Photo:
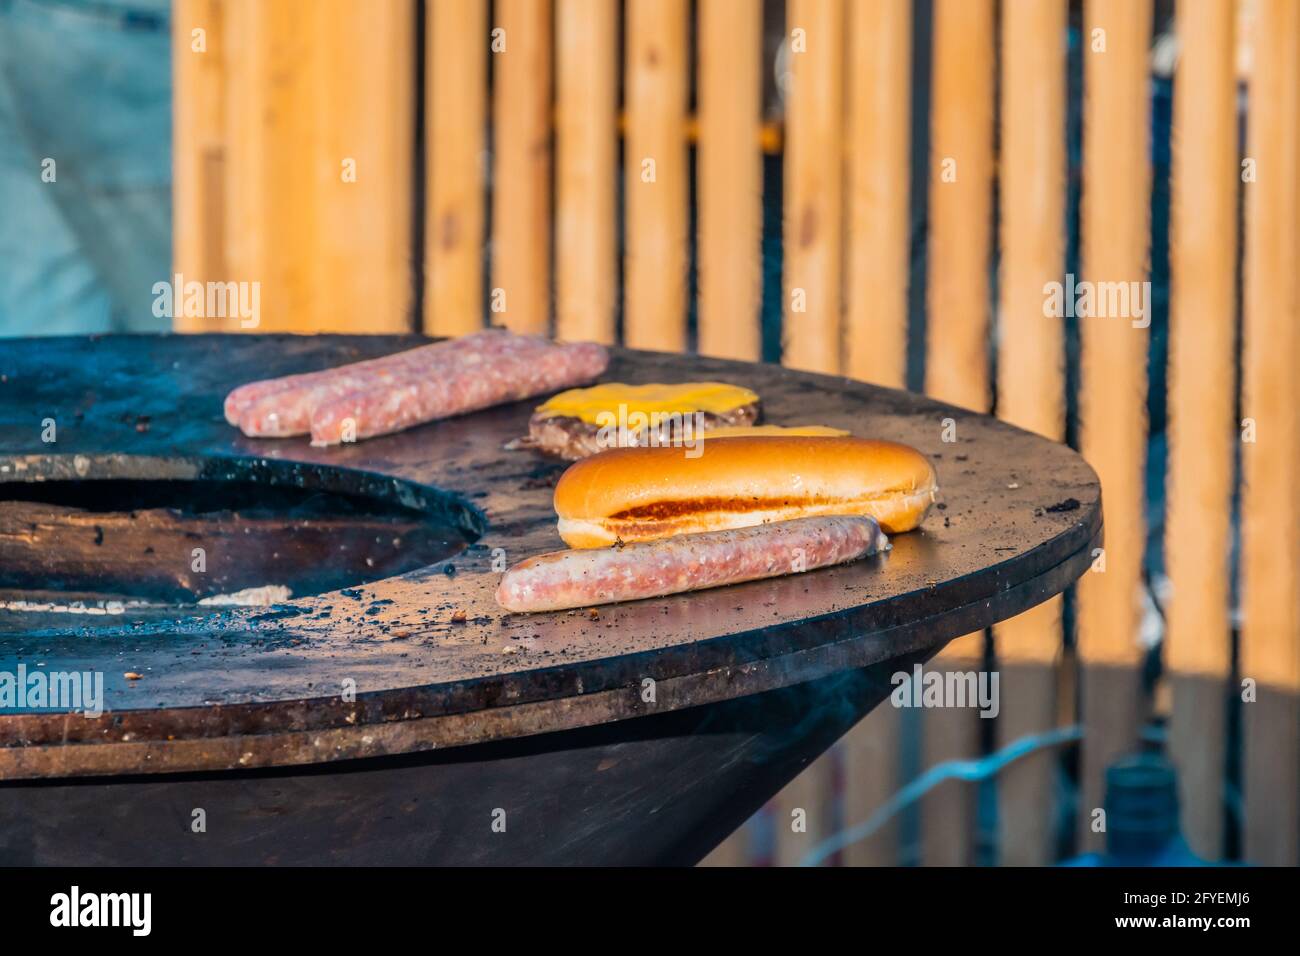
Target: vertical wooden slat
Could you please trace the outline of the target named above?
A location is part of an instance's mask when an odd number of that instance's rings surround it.
[[[979,411],[989,409],[988,367],[989,245],[992,218],[994,43],[994,6],[991,0],[935,0],[931,122],[926,391],[939,399]]]
[[[311,197],[315,180],[312,159],[317,155],[314,123],[310,122],[312,47],[309,37],[315,20],[306,3],[296,0],[270,8],[245,0],[238,0],[230,9],[228,37],[240,37],[240,43],[228,42],[229,81],[235,84],[228,101],[241,107],[226,111],[226,139],[230,157],[227,184],[232,203],[226,253],[235,279],[260,282],[261,331],[320,328],[319,291],[312,282],[311,262],[317,208]]]
[[[771,800],[775,831],[775,854],[773,862],[778,866],[796,866],[816,846],[835,832],[835,798],[834,783],[836,754],[833,748],[827,751],[813,761]],[[803,832],[793,830],[794,812],[802,810]]]
[[[1078,645],[1082,666],[1083,717],[1085,724],[1082,769],[1081,833],[1086,849],[1101,848],[1102,836],[1091,831],[1089,813],[1101,805],[1105,765],[1134,745],[1138,719],[1137,634],[1144,529],[1143,461],[1145,456],[1147,331],[1123,316],[1079,318],[1082,340],[1080,413],[1081,449],[1102,481],[1105,532],[1104,571],[1097,564],[1078,585]],[[1148,278],[1150,168],[1148,66],[1152,16],[1151,0],[1086,0],[1085,15],[1084,187],[1081,201],[1083,281],[1141,283]]]
[[[1238,149],[1234,32],[1235,13],[1233,0],[1183,0],[1177,11],[1181,49],[1174,89],[1171,261],[1168,506],[1164,549],[1173,593],[1166,607],[1165,660],[1171,672],[1170,752],[1180,772],[1183,831],[1195,851],[1216,860],[1223,854],[1224,693],[1230,665],[1229,568],[1233,455],[1237,432],[1234,420],[1234,368],[1236,290]]]
[[[551,77],[552,6],[550,0],[497,0],[494,9],[497,26],[504,30],[505,49],[495,55],[492,286],[504,297],[504,310],[492,319],[518,333],[547,333],[550,315],[550,223],[552,86]]]
[[[791,367],[835,373],[841,369],[842,178],[844,5],[838,0],[792,0],[787,4],[786,39],[789,46],[789,87],[787,92],[784,170],[784,285],[783,362]],[[776,797],[777,861],[782,864],[794,863],[831,832],[834,809],[834,754],[828,751]],[[808,829],[804,834],[790,833],[790,811],[796,806],[807,811]]]
[[[173,271],[198,281],[219,280],[225,275],[222,207],[224,200],[224,139],[223,0],[179,0],[172,12],[173,123]],[[199,330],[207,324],[204,320],[178,316],[173,323],[176,331]],[[197,42],[202,50],[195,50],[195,30],[203,31]]]
[[[260,286],[261,330],[395,332],[409,327],[413,70],[413,4],[400,0],[375,9],[360,0],[289,0],[271,5],[245,0],[224,0],[220,33],[223,110],[219,162],[223,201],[195,205],[186,173],[178,181],[187,222],[182,232],[221,237],[221,255],[203,253],[206,269],[219,262],[217,280],[257,282]],[[241,327],[238,316],[189,322],[189,328],[232,330]],[[178,236],[178,255],[189,260],[193,243]],[[188,135],[183,121],[178,134]]]
[[[698,5],[698,113],[699,125],[697,155],[699,238],[698,349],[702,354],[752,361],[761,358],[760,300],[761,294],[762,162],[759,144],[762,74],[762,8],[759,0],[703,0]]]
[[[934,5],[933,72],[931,119],[926,392],[949,402],[985,412],[989,406],[987,334],[989,306],[989,248],[992,207],[994,56],[994,7],[991,0],[936,0]],[[937,787],[921,801],[922,859],[927,864],[964,865],[973,861],[975,788],[969,784],[952,780]],[[927,711],[922,717],[923,763],[926,768],[948,760],[969,758],[978,754],[978,715],[968,708]],[[935,670],[979,669],[984,635],[972,633],[953,642],[930,664]]]
[[[315,51],[308,95],[315,142],[313,203],[317,227],[311,238],[314,287],[322,293],[316,298],[315,318],[324,328],[370,333],[408,331],[417,323],[411,312],[413,285],[411,254],[412,217],[415,15],[412,0],[398,0],[378,6],[361,0],[327,0],[310,5],[314,23]],[[356,159],[356,182],[345,182],[340,170],[343,158]]]
[[[686,304],[688,172],[686,138],[688,5],[685,0],[628,0],[626,7],[626,125],[625,145],[626,245],[624,342],[628,347],[678,351],[686,348]]]
[[[1300,573],[1297,567],[1297,484],[1300,450],[1296,407],[1300,397],[1294,370],[1300,351],[1300,290],[1297,286],[1296,263],[1300,255],[1300,202],[1297,197],[1300,163],[1300,6],[1289,0],[1262,0],[1257,9],[1253,71],[1249,86],[1248,158],[1253,164],[1253,180],[1246,183],[1245,297],[1242,413],[1253,433],[1243,445],[1241,675],[1256,682],[1258,701],[1243,703],[1245,816],[1244,851],[1247,859],[1258,864],[1293,865],[1297,863],[1297,782],[1299,775],[1297,699],[1300,695],[1300,625],[1296,620]]]
[[[486,0],[430,0],[428,11],[426,54],[427,95],[426,100],[427,124],[426,290],[423,327],[430,334],[457,335],[483,326],[482,273],[485,207],[483,161],[486,114],[486,57],[489,43]]]
[[[908,272],[910,247],[909,218],[910,81],[912,32],[912,0],[882,0],[849,5],[848,130],[846,148],[848,223],[846,262],[846,375],[893,387],[904,387],[906,373]]]
[[[1246,81],[1253,71],[1253,51],[1259,0],[1237,0],[1235,20],[1236,40],[1236,51],[1234,60],[1239,81]]]
[[[1065,128],[1067,13],[1066,0],[1007,0],[1002,17],[1003,74],[1001,88],[1001,243],[997,390],[999,418],[1058,441],[1064,436],[1064,320],[1046,316],[1044,285],[1064,281],[1065,243]]]
[[[802,369],[835,373],[842,369],[840,309],[843,147],[842,85],[844,30],[844,7],[841,0],[788,0],[786,41],[790,44],[790,85],[786,106],[785,179],[783,364]]]
[[[903,785],[900,773],[900,736],[902,723],[899,710],[887,699],[850,730],[841,744],[844,761],[844,825],[849,828],[869,820]],[[893,866],[899,863],[899,827],[896,816],[871,835],[847,847],[844,852],[844,863],[850,866]]]
[[[1067,8],[1066,0],[1007,0],[1002,7],[1001,36],[1002,57],[1000,186],[1001,276],[999,285],[997,406],[1000,418],[1059,441],[1064,435],[1064,320],[1045,315],[1044,285],[1063,281],[1065,250],[1065,135]],[[1061,646],[1061,599],[1057,597],[995,627],[994,640],[1003,693],[996,734],[1000,746],[1048,729],[1056,723],[1056,662]],[[1046,865],[1053,860],[1054,753],[1040,753],[1015,763],[999,775],[999,862],[1008,865]]]
[[[965,866],[975,863],[975,827],[977,787],[975,783],[953,779],[941,783],[923,797],[920,804],[921,836],[921,861],[924,865]],[[976,758],[980,750],[980,718],[976,709],[969,707],[949,707],[922,711],[922,767],[928,769],[949,761]],[[937,673],[983,670],[983,633],[973,633],[958,638],[948,644],[939,655],[925,665],[925,670]]]
[[[1059,724],[1062,707],[1058,695],[1061,636],[1061,599],[1054,598],[994,629],[1001,702],[996,731],[997,747],[1003,748],[1022,738],[1047,731]],[[1003,769],[998,778],[998,864],[1012,866],[1045,866],[1055,861],[1057,752],[1050,750],[1032,754]]]
[[[848,5],[846,178],[848,210],[845,287],[846,375],[893,387],[904,387],[906,378],[907,304],[910,241],[909,218],[910,81],[913,10],[911,0],[886,0]],[[845,825],[854,826],[870,818],[901,786],[899,753],[901,726],[900,712],[886,701],[854,727],[843,740]],[[844,851],[847,865],[895,865],[899,856],[899,829],[896,819]]]
[[[284,110],[273,110],[269,83],[271,35],[275,30],[270,11],[260,11],[254,0],[225,0],[223,37],[239,37],[239,43],[223,43],[223,80],[228,102],[240,106],[224,112],[225,172],[225,204],[223,256],[230,280],[259,281],[262,316],[259,331],[274,331],[289,327],[283,312],[287,299],[271,269],[266,250],[284,246],[277,234],[291,214],[289,209],[271,209],[267,203],[269,191],[264,167],[273,136],[272,124]],[[313,326],[305,310],[296,314],[304,329]],[[191,327],[216,331],[219,327],[205,322]]]
[[[613,0],[556,0],[556,283],[558,336],[568,339],[613,342],[615,334],[614,298],[616,269],[615,204],[618,25],[618,4]]]

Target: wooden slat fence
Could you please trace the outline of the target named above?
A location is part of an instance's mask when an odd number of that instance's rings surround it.
[[[940,398],[1060,440],[1072,435],[1103,481],[1107,541],[1073,594],[950,645],[935,668],[998,668],[1003,706],[990,734],[973,711],[876,711],[709,858],[711,863],[798,862],[821,839],[868,818],[908,781],[941,761],[978,756],[1027,736],[1080,723],[1082,742],[1034,753],[984,784],[948,781],[834,858],[836,863],[1045,863],[1102,844],[1091,824],[1108,763],[1162,726],[1181,775],[1184,831],[1200,855],[1292,864],[1300,861],[1300,618],[1299,393],[1293,372],[1300,349],[1300,5],[1290,0],[1176,0],[1169,241],[1167,508],[1151,495],[1147,406],[1157,371],[1150,281],[1153,256],[1153,22],[1154,0],[177,0],[173,14],[175,90],[175,269],[188,279],[261,282],[261,330],[460,333],[484,325],[756,360],[778,335],[785,364],[901,387],[910,380]],[[1095,282],[1095,307],[1130,296],[1119,316],[1058,315],[1049,302]],[[1144,580],[1148,528],[1162,513],[1167,584]],[[763,248],[777,237],[764,215],[781,191],[780,281],[765,283]],[[1082,86],[1082,154],[1070,156],[1071,69]],[[1153,689],[1142,677],[1153,619],[1165,668]],[[1070,257],[1072,175],[1079,178],[1077,267]],[[234,330],[235,321],[180,317],[179,330]],[[978,786],[994,789],[996,814],[979,813]],[[806,812],[807,832],[791,832],[791,811]],[[927,70],[924,98],[912,90],[918,67]],[[1077,369],[1066,344],[1078,335]]]

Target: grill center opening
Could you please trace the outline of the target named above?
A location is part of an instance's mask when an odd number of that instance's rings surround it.
[[[0,482],[0,602],[13,609],[118,601],[133,606],[270,604],[393,576],[452,557],[473,539],[446,514],[437,515],[379,498],[335,491],[237,480],[109,479]]]

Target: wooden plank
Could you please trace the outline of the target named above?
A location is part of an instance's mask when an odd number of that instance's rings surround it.
[[[835,787],[837,750],[833,747],[814,760],[771,800],[775,841],[774,864],[778,866],[796,866],[815,847],[835,832]],[[795,831],[796,821],[801,830]]]
[[[936,0],[933,13],[934,27],[929,201],[930,209],[926,370],[926,392],[949,402],[982,411],[989,410],[988,378],[989,244],[992,215],[994,73],[994,7],[991,0]],[[951,780],[936,787],[921,801],[922,861],[933,865],[966,865],[974,861],[975,787]],[[929,711],[922,716],[923,765],[928,768],[944,761],[977,756],[979,748],[977,713],[965,708]],[[981,661],[983,634],[970,634],[953,641],[930,665],[936,669],[978,669]]]
[[[762,81],[762,8],[759,0],[705,0],[698,4],[698,95],[699,105],[697,166],[698,188],[698,349],[701,354],[751,361],[761,359],[762,163],[759,143]]]
[[[252,0],[224,0],[223,36],[239,36],[239,43],[223,44],[223,80],[227,102],[240,104],[240,109],[224,111],[222,140],[224,144],[225,190],[223,258],[231,281],[259,281],[262,316],[258,331],[276,331],[287,318],[284,312],[286,298],[268,260],[268,250],[274,248],[291,210],[283,208],[269,209],[267,175],[263,169],[274,122],[280,114],[272,111],[269,74],[271,11],[260,11]],[[225,331],[224,325],[203,321],[190,326],[194,330]],[[307,313],[298,314],[304,325]]]
[[[933,866],[966,866],[975,863],[975,831],[977,784],[959,780],[947,780],[928,792],[920,801],[921,839],[921,863]],[[980,718],[975,708],[950,706],[922,711],[922,767],[927,770],[946,761],[973,759],[980,754]],[[983,669],[984,633],[973,633],[951,641],[925,668],[926,672],[979,671]]]
[[[790,0],[787,6],[787,41],[790,45],[784,168],[784,290],[783,363],[796,368],[833,373],[841,370],[842,169],[844,4],[839,0]]]
[[[173,271],[200,281],[221,279],[225,272],[223,244],[224,141],[223,0],[178,0],[172,14],[173,126]],[[179,315],[173,321],[175,331],[197,331],[208,325],[205,319]]]
[[[1036,752],[1018,760],[1001,771],[997,781],[998,817],[997,861],[1000,866],[1047,866],[1056,861],[1056,833],[1058,753],[1055,749]],[[996,720],[996,746],[1003,749],[1021,738],[1042,733],[1057,725],[1059,713],[1057,659],[1039,662],[1010,650],[1005,663],[999,659],[1000,689],[1000,711]],[[1046,636],[1060,632],[1060,601],[1051,601],[1016,619],[1026,632],[1031,625],[1037,625],[1039,644],[1047,644]],[[996,635],[1004,644],[1006,635]]]
[[[1014,1],[1003,4],[1000,47],[1016,53],[1002,58],[1000,231],[1001,275],[999,284],[997,406],[1000,418],[1059,441],[1064,437],[1064,322],[1044,315],[1044,286],[1063,279],[1065,256],[1065,133],[1067,4],[1062,0],[1039,2]],[[1003,693],[997,724],[997,744],[1004,747],[1021,737],[1049,730],[1056,723],[1056,660],[1062,645],[1060,597],[994,627],[994,640]],[[1011,765],[999,776],[999,862],[1010,865],[1046,865],[1052,861],[1056,755],[1042,752]]]
[[[884,0],[874,3],[852,3],[848,12],[849,40],[848,110],[846,152],[848,220],[846,260],[846,374],[890,387],[905,388],[908,315],[907,306],[910,248],[909,183],[911,101],[907,94],[911,84],[912,0]]]
[[[1300,173],[1300,6],[1286,0],[1264,0],[1258,5],[1250,93],[1247,159],[1254,164],[1246,183],[1245,308],[1243,331],[1243,468],[1240,655],[1242,677],[1258,683],[1258,702],[1244,704],[1245,857],[1259,864],[1294,865],[1297,861],[1297,781],[1300,775],[1294,700],[1300,693],[1300,627],[1295,598],[1300,589],[1296,544],[1300,529],[1295,492],[1300,450],[1296,405],[1300,398],[1294,371],[1300,348],[1300,302],[1294,265],[1300,253],[1300,201],[1297,196]]]
[[[412,3],[402,0],[373,9],[361,0],[289,0],[275,4],[226,0],[222,34],[240,39],[222,50],[225,100],[240,107],[224,110],[224,203],[221,208],[224,280],[259,282],[261,331],[400,331],[409,328],[413,76]],[[232,331],[240,323],[228,318],[202,327]]]
[[[1192,850],[1204,859],[1217,860],[1224,857],[1224,814],[1225,772],[1227,765],[1226,740],[1226,675],[1210,676],[1191,671],[1171,671],[1165,684],[1170,700],[1168,707],[1168,751],[1178,770],[1182,830]]]
[[[318,330],[321,324],[319,287],[315,284],[312,263],[317,207],[312,198],[319,156],[316,124],[311,120],[312,80],[318,69],[315,60],[321,53],[312,39],[317,29],[316,18],[306,2],[295,0],[269,8],[244,1],[241,21],[252,22],[250,31],[241,30],[232,16],[229,36],[250,37],[250,58],[255,68],[243,83],[257,87],[246,96],[232,93],[230,101],[249,106],[227,112],[227,144],[252,132],[249,150],[243,157],[234,148],[228,184],[234,196],[239,197],[248,181],[247,205],[230,216],[232,231],[227,237],[252,254],[237,275],[261,282],[262,331]],[[232,253],[228,257],[234,264],[239,259]],[[228,44],[232,53],[240,44]],[[243,72],[234,63],[231,72]]]
[[[1204,858],[1222,858],[1226,715],[1224,705],[1231,653],[1229,569],[1234,447],[1237,440],[1233,363],[1227,359],[1235,352],[1238,152],[1234,30],[1235,4],[1230,0],[1185,0],[1177,9],[1180,53],[1175,82],[1172,185],[1168,499],[1164,552],[1173,593],[1166,606],[1165,661],[1170,670],[1174,703],[1170,721],[1170,754],[1179,768],[1183,831],[1193,849]]]
[[[1062,602],[1058,596],[996,627],[994,633],[997,668],[1000,675],[1000,709],[996,722],[996,744],[1001,749],[1026,736],[1040,734],[1057,726],[1062,707],[1058,692],[1062,631]],[[1002,865],[1027,866],[1050,865],[1055,859],[1055,837],[1057,752],[1043,751],[1016,761],[1001,772],[998,779],[998,862]]]
[[[498,0],[494,7],[495,23],[503,32],[504,47],[494,58],[494,97],[492,283],[495,295],[501,294],[503,310],[491,316],[494,322],[520,333],[548,333],[551,309],[550,260],[550,223],[552,87],[551,78],[552,6],[550,0]]]
[[[902,786],[900,756],[901,715],[899,710],[886,700],[851,729],[842,741],[844,792],[844,827],[853,827],[868,821]],[[898,819],[896,815],[871,835],[845,848],[844,863],[851,866],[893,866],[899,864],[900,838]]]
[[[614,297],[616,272],[615,201],[618,29],[618,4],[613,0],[556,0],[556,283],[557,333],[562,339],[613,342],[615,337]]]
[[[412,0],[397,0],[377,6],[364,0],[328,0],[310,4],[316,54],[307,101],[297,107],[310,114],[317,146],[311,160],[314,176],[310,202],[317,211],[310,258],[316,295],[314,315],[318,331],[405,332],[417,325],[412,312],[412,187],[414,158],[415,12]],[[355,159],[356,181],[348,181],[343,174],[346,160]]]
[[[992,218],[994,72],[994,6],[991,0],[935,0],[931,124],[926,391],[937,398],[980,412],[990,408],[988,378],[989,246]]]
[[[687,38],[689,15],[687,0],[627,0],[625,75],[627,129],[624,142],[626,214],[625,303],[623,340],[628,347],[682,352],[686,347],[686,282],[688,251],[688,164],[686,134],[686,115],[688,91]]]
[[[426,280],[423,329],[433,335],[459,335],[483,327],[482,276],[485,201],[484,163],[486,111],[488,30],[486,0],[430,0],[428,7],[426,58],[427,167],[426,172],[425,276]]]
[[[1242,82],[1247,82],[1253,71],[1253,53],[1259,0],[1237,0],[1235,23],[1237,46],[1235,60],[1238,79]]]
[[[1002,60],[1000,232],[1001,244],[997,389],[999,418],[1059,441],[1064,437],[1064,321],[1045,316],[1045,284],[1064,281],[1065,249],[1065,130],[1067,5],[1064,0],[1015,0],[1003,6],[1002,49],[1016,52]]]
[[[1257,702],[1245,705],[1243,724],[1245,743],[1243,782],[1245,805],[1243,833],[1243,854],[1245,859],[1258,865],[1295,866],[1300,855],[1300,837],[1297,833],[1297,778],[1300,773],[1297,753],[1300,749],[1300,698],[1295,689],[1260,683]]]
[[[1103,840],[1089,828],[1091,810],[1101,806],[1105,766],[1135,744],[1138,718],[1137,631],[1140,615],[1141,564],[1145,533],[1143,479],[1146,432],[1145,405],[1148,332],[1126,316],[1079,318],[1082,342],[1080,411],[1081,451],[1099,474],[1103,489],[1105,532],[1104,567],[1099,562],[1078,584],[1078,632],[1085,730],[1082,758],[1080,831],[1085,849],[1100,849]],[[1085,6],[1084,188],[1081,205],[1083,281],[1139,284],[1148,277],[1150,166],[1147,58],[1152,22],[1151,0],[1088,0]]]

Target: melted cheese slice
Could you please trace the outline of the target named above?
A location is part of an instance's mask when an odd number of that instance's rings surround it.
[[[796,426],[759,425],[755,426],[725,426],[707,430],[700,433],[698,438],[777,437],[795,437],[806,436],[829,437],[842,437],[851,434],[846,430],[818,425]]]
[[[544,417],[572,417],[593,425],[600,424],[599,416],[618,415],[621,407],[625,407],[627,415],[641,414],[648,417],[654,414],[690,413],[700,411],[721,415],[757,401],[759,395],[748,389],[722,382],[697,382],[671,385],[663,384],[632,385],[621,383],[606,383],[587,388],[574,389],[559,393],[536,409]]]

